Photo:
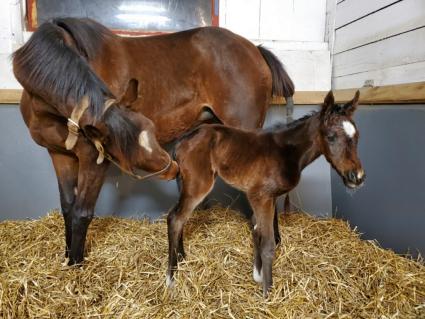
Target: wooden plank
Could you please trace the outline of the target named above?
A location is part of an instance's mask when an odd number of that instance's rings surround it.
[[[417,82],[419,83],[414,83],[367,88],[360,88],[360,104],[392,104],[415,103],[425,103],[425,82]],[[336,101],[340,103],[351,100],[353,98],[354,94],[357,89],[346,89],[344,90],[336,90],[335,95]]]
[[[0,89],[0,104],[16,104],[20,102],[22,91],[21,89]]]
[[[425,27],[420,29],[406,33],[381,41],[349,51],[334,55],[334,61],[333,69],[335,77],[369,71],[382,69],[395,66],[400,65],[423,61],[425,60]]]
[[[359,18],[363,17],[368,14],[375,11],[380,9],[392,3],[396,2],[396,0],[376,0],[372,1],[368,0],[358,0],[348,1],[348,0],[338,4],[337,9],[336,23],[335,27],[338,28]]]
[[[334,49],[334,53],[338,53],[369,43],[411,30],[425,25],[425,1],[421,0],[404,0],[346,26],[336,31],[336,40]]]
[[[366,81],[373,81],[374,86],[390,85],[425,81],[425,61],[377,70],[364,72],[338,77],[334,77],[332,83],[332,87],[336,89],[341,89],[357,87],[362,87]]]
[[[360,103],[365,104],[408,103],[425,103],[425,82],[417,82],[419,83],[414,83],[367,88],[360,88],[361,95],[360,99]],[[300,91],[295,93],[294,98],[294,103],[300,105],[317,104],[321,104],[328,91]],[[10,90],[0,89],[0,103],[5,104],[19,104],[22,90]],[[346,89],[344,90],[336,90],[334,91],[337,102],[340,103],[350,100],[354,96],[354,92],[358,89]],[[283,97],[275,97],[270,104],[285,104],[285,101]]]

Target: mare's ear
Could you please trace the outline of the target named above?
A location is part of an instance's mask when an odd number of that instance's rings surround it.
[[[344,105],[344,107],[343,107],[345,115],[349,116],[353,116],[352,115],[357,108],[359,100],[360,94],[359,90],[357,90],[353,99]]]
[[[121,105],[125,107],[128,107],[137,99],[138,95],[138,80],[134,79],[131,79],[128,84],[126,90],[119,103]]]
[[[326,116],[329,115],[333,108],[335,100],[334,97],[332,90],[330,90],[326,96],[322,105],[321,114],[322,116]]]

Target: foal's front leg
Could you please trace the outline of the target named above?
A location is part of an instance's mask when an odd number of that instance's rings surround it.
[[[88,227],[93,217],[95,205],[104,180],[108,165],[107,161],[99,165],[96,164],[96,158],[97,154],[92,152],[89,154],[87,153],[83,156],[79,153],[79,167],[77,193],[72,215],[72,236],[69,265],[80,264],[83,260],[85,241]]]
[[[275,243],[273,222],[274,220],[274,199],[260,196],[256,194],[248,197],[254,212],[256,224],[255,224],[253,229],[254,245],[254,280],[263,284],[263,294],[266,298],[272,285],[272,265],[274,257],[276,243]]]
[[[214,184],[214,175],[212,171],[204,170],[201,172],[193,172],[193,169],[188,171],[183,167],[181,167],[182,188],[179,201],[175,207],[169,211],[167,219],[169,247],[169,260],[166,280],[166,284],[168,287],[172,287],[174,278],[174,274],[177,269],[177,262],[184,258],[183,237],[183,229],[185,224],[188,220],[197,206],[204,200],[211,190]],[[192,176],[197,176],[196,179],[190,177]]]

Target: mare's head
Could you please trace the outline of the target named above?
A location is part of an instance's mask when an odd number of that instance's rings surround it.
[[[359,137],[359,133],[352,117],[357,107],[359,100],[359,91],[356,92],[354,98],[346,104],[335,104],[335,99],[331,90],[325,98],[320,115],[320,139],[323,154],[327,160],[342,178],[345,185],[350,188],[356,188],[362,185],[365,178],[365,174],[361,163],[357,153],[357,146]]]
[[[135,112],[128,107],[136,100],[138,92],[138,82],[135,80],[131,80],[125,93],[121,99],[107,108],[104,113],[101,119],[94,124],[86,125],[83,128],[85,135],[95,143],[101,143],[106,152],[118,162],[120,166],[128,171],[134,172],[136,168],[151,172],[156,172],[161,170],[171,163],[168,169],[158,177],[165,179],[173,179],[178,171],[178,167],[175,161],[170,162],[171,160],[168,154],[159,144],[156,138],[155,131],[155,127],[152,121],[139,112]],[[104,159],[99,154],[98,163]]]

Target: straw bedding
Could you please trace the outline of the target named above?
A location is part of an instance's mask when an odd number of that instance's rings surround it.
[[[269,300],[262,299],[261,287],[252,280],[252,246],[249,225],[238,213],[220,208],[209,210],[195,213],[185,230],[186,262],[180,265],[175,287],[172,291],[165,289],[165,274],[167,263],[167,245],[166,222],[162,220],[152,223],[146,220],[135,220],[112,218],[95,218],[90,227],[87,245],[88,256],[82,268],[62,266],[64,245],[62,217],[56,212],[39,220],[6,222],[0,223],[0,318],[198,318],[425,318],[425,267],[422,260],[410,260],[383,249],[373,242],[363,241],[345,222],[338,220],[319,220],[300,213],[280,217],[282,243],[277,249],[274,265],[274,286]]]

